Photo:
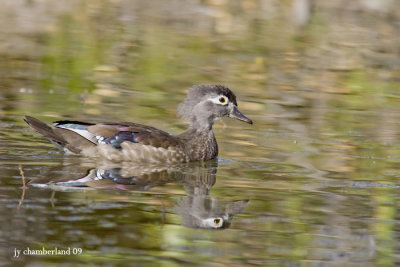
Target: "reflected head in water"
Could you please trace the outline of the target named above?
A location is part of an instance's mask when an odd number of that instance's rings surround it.
[[[187,227],[194,228],[224,229],[230,227],[234,215],[242,212],[246,207],[248,203],[248,200],[228,202],[221,201],[210,196],[189,195],[181,198],[175,206],[175,212],[181,216],[183,225]]]
[[[35,130],[46,137],[53,143],[66,152],[76,154],[81,154],[88,157],[99,157],[115,162],[130,161],[144,163],[178,163],[194,161],[204,161],[216,158],[218,154],[218,146],[212,130],[213,122],[224,117],[231,117],[252,124],[252,121],[239,111],[234,93],[226,87],[219,85],[197,85],[190,89],[185,100],[179,105],[178,112],[181,117],[189,121],[189,126],[186,132],[179,135],[172,135],[153,127],[134,123],[122,122],[118,123],[114,122],[92,123],[73,121],[57,121],[50,125],[30,116],[25,116],[24,120]]]
[[[95,168],[88,170],[87,167],[75,164],[53,167],[46,172],[44,178],[33,180],[29,183],[35,186],[48,187],[54,190],[72,190],[76,188],[116,189],[125,191],[150,190],[155,187],[170,183],[175,183],[183,186],[187,195],[179,198],[174,205],[173,211],[182,218],[182,224],[187,227],[196,228],[224,229],[229,227],[235,214],[241,213],[247,205],[248,200],[238,201],[222,201],[210,196],[209,194],[211,187],[216,183],[216,175],[218,164],[217,160],[180,164],[169,166],[135,166],[119,164],[108,168],[106,166]],[[85,171],[88,174],[84,176],[75,176],[78,169]]]

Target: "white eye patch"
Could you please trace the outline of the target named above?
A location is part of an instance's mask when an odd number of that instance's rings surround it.
[[[217,97],[210,98],[209,100],[214,103],[222,105],[227,105],[229,104],[229,100],[226,96],[222,95],[218,95]]]
[[[223,226],[224,220],[224,219],[220,217],[216,217],[214,218],[207,218],[203,220],[203,225],[207,227],[216,228],[221,228]]]

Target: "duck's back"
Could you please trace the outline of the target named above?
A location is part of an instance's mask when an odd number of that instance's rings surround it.
[[[169,163],[184,162],[189,161],[184,145],[179,138],[156,128],[140,124],[127,122],[117,123],[100,123],[96,124],[76,121],[58,121],[50,125],[32,117],[26,116],[25,120],[30,126],[67,152],[76,154],[80,154],[91,157],[95,156],[114,161],[128,161],[157,163],[162,162]]]

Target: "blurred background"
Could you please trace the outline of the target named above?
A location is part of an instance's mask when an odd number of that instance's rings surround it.
[[[151,266],[188,264],[233,265],[305,265],[333,264],[394,266],[399,264],[399,217],[400,199],[397,192],[400,186],[400,2],[393,0],[189,0],[154,1],[95,0],[2,0],[0,14],[0,197],[2,203],[0,223],[0,257],[10,261],[15,248],[80,247],[85,251],[81,257],[28,257],[13,259],[14,264],[50,265],[57,261],[102,264],[138,263]],[[157,127],[174,134],[185,130],[185,123],[176,117],[176,108],[192,84],[225,84],[236,93],[240,110],[255,122],[252,126],[227,119],[217,122],[214,129],[221,150],[215,184],[209,194],[222,201],[250,200],[246,208],[234,218],[230,228],[223,231],[195,230],[185,227],[173,207],[179,198],[187,193],[178,182],[147,191],[101,190],[74,192],[29,187],[24,191],[18,166],[22,166],[27,179],[48,177],[45,168],[65,166],[65,161],[85,160],[74,157],[65,157],[43,138],[29,129],[22,119],[24,115],[33,115],[47,122],[63,119],[91,121],[132,121]],[[71,174],[70,170],[62,170],[62,175]],[[20,205],[23,191],[25,200]]]

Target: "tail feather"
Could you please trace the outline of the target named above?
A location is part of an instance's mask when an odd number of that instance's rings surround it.
[[[94,146],[94,144],[78,134],[70,130],[56,127],[45,123],[35,118],[29,116],[25,116],[24,121],[33,129],[47,138],[54,144],[61,148],[65,148],[68,151],[74,153],[80,153],[83,149]]]
[[[53,142],[57,143],[59,145],[64,146],[68,143],[67,142],[62,136],[57,135],[54,131],[54,127],[51,126],[43,122],[38,119],[28,116],[24,116],[24,121],[32,128],[36,131],[49,139]]]

